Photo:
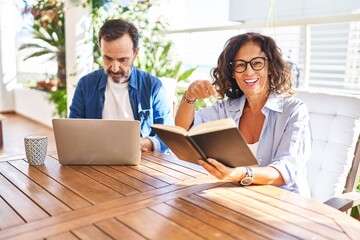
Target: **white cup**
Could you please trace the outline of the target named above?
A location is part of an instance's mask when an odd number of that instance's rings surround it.
[[[39,135],[28,135],[30,136],[25,136],[24,140],[26,157],[30,165],[36,165],[43,164],[45,160],[47,152],[48,138],[47,136]]]

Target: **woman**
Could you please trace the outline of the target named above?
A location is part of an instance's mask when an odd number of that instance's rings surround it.
[[[311,134],[309,124],[309,115],[306,105],[299,99],[293,97],[294,93],[291,82],[291,74],[286,64],[282,58],[281,53],[274,40],[270,37],[255,33],[245,33],[231,38],[227,42],[223,51],[218,58],[218,66],[212,70],[211,74],[214,81],[212,85],[209,80],[197,80],[190,85],[184,95],[176,115],[175,124],[186,129],[204,122],[225,118],[233,118],[238,125],[239,129],[259,162],[259,167],[244,167],[230,168],[211,158],[206,161],[199,160],[199,164],[205,168],[208,172],[219,179],[224,179],[236,181],[243,185],[256,184],[269,184],[279,186],[283,188],[310,197],[306,176],[306,164],[311,152]],[[215,102],[212,106],[195,112],[194,104],[197,99],[203,99],[212,96],[216,96],[222,100]]]

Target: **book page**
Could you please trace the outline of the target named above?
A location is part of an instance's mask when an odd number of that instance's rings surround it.
[[[203,123],[192,128],[188,131],[189,133],[189,135],[195,135],[205,133],[218,131],[227,129],[232,128],[237,128],[237,126],[235,122],[232,118],[225,118],[227,119],[222,119]]]
[[[172,132],[184,135],[185,136],[187,135],[187,131],[183,128],[178,126],[171,126],[160,124],[154,124],[150,127],[154,128],[161,129]]]

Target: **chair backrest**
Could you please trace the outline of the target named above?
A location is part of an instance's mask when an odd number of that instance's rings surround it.
[[[360,156],[359,149],[356,149],[360,131],[360,97],[328,93],[312,92],[301,90],[297,90],[297,97],[303,100],[306,104],[309,110],[313,141],[311,157],[307,165],[308,177],[312,198],[323,202],[333,197],[343,193],[352,191],[356,188],[359,177],[359,162]],[[355,149],[357,153],[354,161]],[[352,167],[350,176],[349,172]]]
[[[172,114],[175,115],[176,111],[176,107],[178,102],[176,94],[177,83],[177,79],[173,78],[159,77],[161,78],[159,78],[163,85],[167,93],[167,97],[171,107],[172,107]]]

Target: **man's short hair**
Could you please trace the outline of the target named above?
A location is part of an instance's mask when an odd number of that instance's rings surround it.
[[[98,43],[100,47],[101,39],[103,39],[106,41],[110,41],[118,39],[122,37],[127,33],[129,34],[132,40],[133,44],[133,49],[134,51],[138,48],[139,36],[138,30],[133,24],[122,19],[113,19],[106,21],[100,29],[98,35]]]

